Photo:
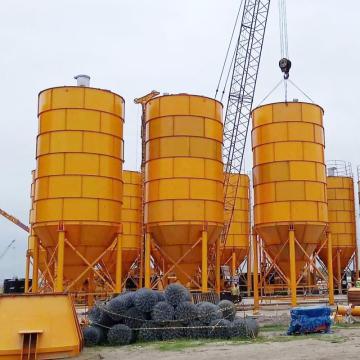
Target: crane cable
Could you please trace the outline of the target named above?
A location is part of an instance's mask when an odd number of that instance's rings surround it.
[[[289,58],[288,41],[287,21],[287,17],[286,0],[278,0],[279,14],[279,18],[280,38],[281,58]]]
[[[291,66],[291,62],[289,59],[288,36],[287,25],[287,17],[286,0],[278,0],[279,18],[280,47],[281,59],[279,63],[279,67],[284,74],[284,79],[283,84],[284,82],[285,98],[285,102],[287,102],[288,92],[287,80],[289,77],[289,73]]]
[[[309,96],[298,86],[294,82],[289,79],[289,72],[292,64],[289,59],[288,32],[287,19],[287,15],[286,0],[278,0],[279,14],[280,41],[280,45],[281,59],[279,65],[281,69],[284,74],[284,79],[283,79],[285,94],[285,102],[287,102],[288,94],[288,82],[291,84],[309,100],[314,103],[310,96]],[[279,85],[279,84],[261,101],[263,102]]]
[[[280,68],[284,75],[283,79],[278,82],[274,87],[259,103],[257,107],[262,105],[280,86],[283,82],[285,93],[285,102],[287,102],[288,92],[288,84],[290,84],[295,88],[305,97],[312,103],[315,101],[297,85],[293,81],[289,79],[289,72],[292,64],[289,58],[288,34],[287,23],[287,17],[286,0],[278,0],[279,19],[280,41],[280,51],[281,59],[279,63]]]
[[[241,0],[241,1],[237,14],[231,36],[228,46],[225,58],[219,78],[215,94],[215,100],[217,96],[219,91],[219,90],[223,77],[226,66],[228,60],[229,54],[233,40],[236,29],[237,28],[240,15],[242,7],[244,0]],[[231,71],[235,56],[235,52],[234,52],[228,71],[225,82],[222,92],[221,100],[222,102],[225,93],[229,77]]]

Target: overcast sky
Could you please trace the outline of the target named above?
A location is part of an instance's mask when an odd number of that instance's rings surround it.
[[[80,73],[90,74],[92,86],[108,89],[123,96],[126,102],[125,147],[125,169],[137,169],[140,163],[139,136],[140,109],[132,100],[154,89],[163,92],[185,92],[209,96],[213,96],[240,0],[10,0],[0,0],[0,103],[1,107],[0,156],[1,181],[0,192],[0,207],[27,222],[30,202],[29,195],[32,170],[35,166],[35,139],[37,131],[37,93],[46,87],[74,84],[73,76]],[[289,55],[293,63],[291,79],[325,109],[326,159],[340,159],[351,161],[355,170],[360,161],[359,120],[359,73],[360,55],[359,28],[360,2],[356,0],[288,0]],[[281,78],[278,62],[280,55],[277,0],[272,1],[257,88],[255,105],[267,94]],[[0,254],[14,238],[17,243],[0,262],[0,277],[23,276],[27,241],[25,232],[0,217]],[[285,95],[279,90],[267,101],[282,101]],[[251,169],[251,155],[248,149],[246,159],[246,169]],[[302,98],[298,92],[291,90],[290,97]]]

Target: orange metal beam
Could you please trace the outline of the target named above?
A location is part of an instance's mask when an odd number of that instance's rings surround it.
[[[30,228],[26,225],[24,224],[19,220],[2,209],[0,207],[0,215],[1,215],[13,223],[21,228],[25,231],[29,233],[30,232]]]

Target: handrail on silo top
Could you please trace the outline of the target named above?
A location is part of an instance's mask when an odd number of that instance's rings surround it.
[[[348,177],[353,178],[353,174],[352,167],[351,163],[341,160],[330,160],[326,162],[327,174],[327,176],[344,177]],[[358,169],[358,176],[359,174],[359,167]]]

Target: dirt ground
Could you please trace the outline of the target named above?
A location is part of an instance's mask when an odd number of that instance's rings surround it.
[[[251,341],[228,340],[230,341],[183,340],[143,344],[137,344],[121,347],[107,347],[85,348],[78,360],[110,360],[114,359],[139,360],[183,360],[187,359],[206,360],[232,359],[267,360],[307,360],[311,359],[318,360],[343,360],[360,358],[360,328],[359,323],[346,326],[334,326],[331,334],[318,334],[303,336],[285,336],[289,318],[288,311],[272,312],[259,315],[258,320],[262,327],[258,338]]]
[[[225,342],[209,343],[203,344],[199,342],[190,341],[186,347],[182,342],[179,347],[176,342],[160,343],[138,346],[140,345],[132,345],[118,348],[106,347],[85,349],[79,359],[84,360],[109,359],[144,360],[171,360],[194,359],[199,360],[240,359],[263,360],[300,360],[304,359],[325,360],[343,360],[359,358],[360,350],[360,327],[355,328],[336,329],[333,334],[291,337],[285,336],[279,333],[273,333],[261,334],[259,340],[250,343],[246,342],[241,343]]]
[[[111,360],[115,359],[136,360],[183,360],[187,359],[204,360],[237,360],[241,359],[256,360],[307,360],[311,359],[318,360],[350,360],[360,358],[360,322],[350,325],[338,325],[333,327],[331,334],[318,334],[303,336],[285,336],[290,319],[289,306],[270,306],[261,311],[256,317],[261,327],[260,333],[257,339],[249,341],[230,340],[228,341],[182,340],[144,344],[137,344],[121,347],[107,347],[85,348],[78,360]],[[254,316],[251,310],[238,311],[238,316]]]

